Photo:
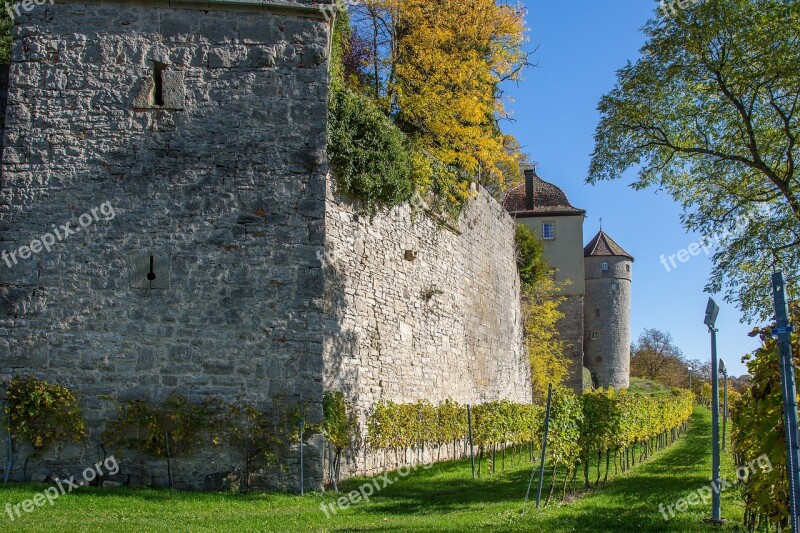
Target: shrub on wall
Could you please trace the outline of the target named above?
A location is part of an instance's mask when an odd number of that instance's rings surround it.
[[[538,237],[534,231],[524,224],[516,224],[516,242],[517,264],[519,273],[522,283],[525,292],[534,288],[539,281],[548,275],[549,268],[544,258],[544,246],[542,241]]]
[[[351,406],[345,399],[342,392],[326,392],[323,396],[323,413],[322,434],[328,441],[332,451],[329,465],[331,481],[334,485],[338,483],[342,453],[352,445],[356,428]]]
[[[408,201],[415,190],[411,177],[411,161],[403,133],[377,107],[370,99],[344,88],[334,88],[331,93],[329,109],[328,134],[328,153],[339,191],[347,195],[363,200],[370,211],[380,206],[394,206]]]
[[[68,440],[79,442],[86,436],[85,425],[75,396],[68,388],[30,377],[16,376],[8,384],[5,409],[9,433],[15,438],[31,445],[35,455],[57,442]]]
[[[145,400],[137,399],[121,402],[119,416],[106,424],[104,435],[105,443],[112,446],[117,445],[161,458],[182,455],[191,455],[202,442],[203,436],[211,432],[215,427],[215,418],[221,408],[220,402],[212,398],[200,404],[193,404],[184,396],[175,393],[162,403],[151,403]]]

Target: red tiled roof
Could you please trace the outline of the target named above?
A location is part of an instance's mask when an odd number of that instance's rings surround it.
[[[524,184],[509,190],[504,201],[504,206],[507,211],[514,216],[561,215],[574,215],[585,214],[584,210],[578,209],[571,205],[565,193],[558,187],[543,180],[537,176],[533,176],[534,205],[532,210],[526,208],[526,188]]]
[[[632,261],[635,259],[604,232],[601,230],[584,249],[584,257],[608,256],[627,257]]]

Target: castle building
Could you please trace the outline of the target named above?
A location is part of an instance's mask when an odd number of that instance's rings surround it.
[[[553,269],[556,282],[564,285],[563,294],[567,297],[560,309],[565,316],[557,325],[561,337],[567,344],[565,355],[569,361],[569,375],[566,385],[579,393],[590,385],[590,380],[583,377],[587,373],[591,374],[591,386],[625,388],[629,387],[631,275],[633,257],[602,231],[584,248],[583,227],[586,211],[573,206],[560,188],[541,179],[534,170],[525,170],[525,184],[509,190],[504,203],[505,208],[517,221],[530,227],[544,243],[544,258]]]
[[[560,309],[565,316],[558,324],[561,338],[567,342],[565,354],[570,363],[567,386],[576,391],[583,391],[584,341],[584,325],[583,321],[585,289],[583,258],[583,227],[586,211],[572,206],[563,191],[554,185],[541,179],[534,170],[526,170],[524,184],[511,190],[505,199],[505,207],[517,221],[530,227],[544,243],[544,257],[554,271],[556,283],[565,284],[564,291],[566,298]]]

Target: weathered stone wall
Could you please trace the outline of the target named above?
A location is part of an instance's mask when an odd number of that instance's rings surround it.
[[[0,201],[0,320],[0,380],[16,374],[33,375],[68,387],[78,393],[90,434],[83,445],[60,445],[27,466],[28,478],[74,474],[113,453],[133,484],[167,484],[166,463],[125,450],[101,449],[103,425],[116,414],[118,400],[145,398],[160,401],[177,392],[197,402],[213,395],[232,402],[239,398],[266,408],[305,401],[308,424],[320,422],[323,387],[345,391],[355,403],[363,426],[365,412],[377,401],[453,400],[475,403],[502,398],[530,401],[530,370],[523,347],[513,220],[482,190],[453,229],[406,206],[367,220],[358,216],[356,207],[332,195],[325,156],[329,26],[318,11],[304,10],[311,2],[285,2],[277,11],[258,5],[168,3],[105,2],[41,5],[17,18],[9,91]],[[226,473],[242,468],[242,458],[229,450],[209,448],[172,462],[177,487],[219,487]],[[290,446],[281,456],[284,469],[259,472],[253,485],[298,488],[298,449]],[[320,438],[314,438],[305,451],[305,480],[307,488],[319,488],[323,473]],[[372,472],[383,466],[372,456],[361,456],[359,469]],[[18,480],[27,449],[20,446],[13,475]],[[48,231],[55,242],[43,247]],[[66,223],[76,232],[66,237]]]
[[[522,346],[520,284],[516,266],[514,220],[482,189],[462,215],[457,228],[448,228],[424,213],[404,205],[373,217],[359,216],[357,207],[328,191],[326,215],[326,306],[325,389],[342,390],[353,403],[363,431],[367,411],[381,399],[403,404],[425,399],[435,404],[449,398],[466,405],[501,399],[523,402],[531,401],[530,368]],[[361,473],[375,472],[383,467],[384,454],[373,454],[361,445],[356,458],[351,457],[347,469]]]
[[[599,256],[585,258],[586,278],[584,364],[591,372],[601,387],[629,388],[630,380],[630,360],[631,328],[630,324],[631,300],[632,261],[628,258]],[[609,262],[609,270],[603,271],[601,267],[602,262]],[[616,282],[618,290],[611,289]],[[593,333],[597,333],[597,339],[592,338]]]
[[[15,251],[54,228],[69,223],[76,229],[78,217],[107,201],[116,216],[99,218],[73,235],[30,258],[0,262],[0,375],[29,374],[68,386],[79,394],[91,435],[84,446],[63,446],[28,467],[28,474],[71,473],[97,462],[102,424],[115,413],[115,403],[98,399],[103,395],[162,399],[174,391],[198,400],[214,394],[231,400],[241,397],[267,407],[275,401],[307,401],[310,424],[321,419],[323,319],[323,272],[316,257],[323,244],[325,201],[328,24],[312,12],[206,5],[201,9],[180,9],[181,3],[140,4],[103,2],[41,5],[16,19],[0,198],[0,250]],[[232,470],[234,461],[225,451],[175,461],[177,486],[202,487],[205,474]],[[133,483],[166,484],[165,464],[126,452],[121,471],[134,474]],[[306,486],[317,486],[322,478],[319,456],[312,447],[306,454]],[[269,483],[296,488],[296,449],[284,457],[289,474]],[[155,65],[162,67],[163,104],[155,102]],[[154,280],[148,280],[150,256],[154,257]],[[19,450],[16,464],[20,467],[26,450]]]

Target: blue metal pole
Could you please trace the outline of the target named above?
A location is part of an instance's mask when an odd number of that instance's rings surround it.
[[[787,465],[790,511],[790,522],[793,533],[798,533],[800,526],[798,515],[800,511],[800,445],[798,441],[798,420],[797,397],[791,341],[791,330],[784,278],[782,272],[776,272],[772,277],[777,326],[773,334],[777,336],[780,354],[784,416],[784,422],[786,434]]]
[[[543,482],[545,463],[546,451],[549,428],[551,408],[552,398],[552,384],[548,384],[548,394],[546,406],[546,414],[544,424],[543,440],[542,444],[539,469],[539,478],[538,483],[536,505],[538,509],[540,506],[541,494],[543,486]],[[529,494],[533,478],[533,472],[536,472],[534,467],[526,496],[526,503],[528,500]]]
[[[711,333],[712,345],[712,458],[712,477],[714,488],[712,492],[712,516],[711,521],[716,524],[721,522],[720,449],[719,444],[719,385],[716,329],[713,325],[708,327]]]

